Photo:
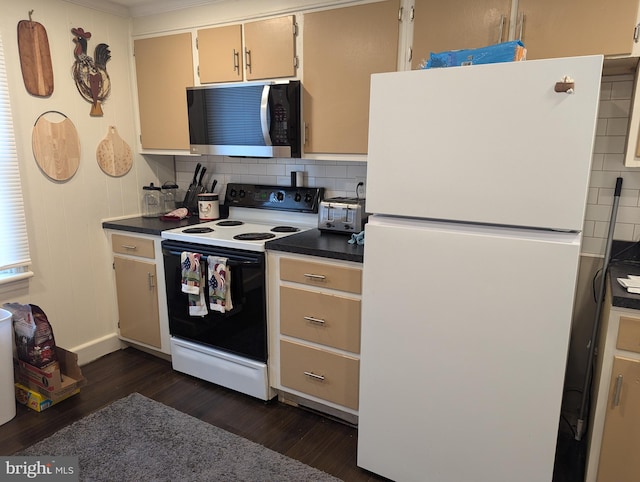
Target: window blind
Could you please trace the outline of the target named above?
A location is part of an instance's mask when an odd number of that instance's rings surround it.
[[[0,206],[3,212],[2,221],[0,225],[0,284],[33,275],[27,270],[31,263],[25,217],[16,145],[6,71],[4,51],[2,40],[2,32],[0,32]]]

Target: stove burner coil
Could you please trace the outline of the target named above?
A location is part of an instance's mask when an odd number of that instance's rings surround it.
[[[182,232],[185,233],[192,234],[192,233],[196,234],[200,234],[212,232],[214,231],[212,228],[208,227],[194,227],[192,228],[188,228],[183,230]]]
[[[234,239],[239,240],[247,240],[251,241],[256,240],[266,240],[275,237],[275,234],[271,233],[259,233],[261,232],[253,233],[244,233],[233,236]]]
[[[231,226],[239,226],[244,224],[244,222],[236,220],[225,220],[217,223],[215,224],[218,226],[230,227]]]
[[[300,229],[296,227],[290,226],[277,226],[271,229],[272,232],[283,233],[289,233],[298,232]]]

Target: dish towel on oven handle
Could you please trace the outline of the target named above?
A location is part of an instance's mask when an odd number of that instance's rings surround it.
[[[203,271],[200,264],[201,259],[201,255],[197,253],[185,252],[181,252],[181,260],[182,292],[187,293],[188,297],[189,314],[192,316],[203,316],[208,314],[205,297],[204,290],[206,283]]]
[[[227,264],[228,260],[226,257],[208,256],[208,279],[209,301],[209,308],[220,313],[224,313],[233,309],[230,286],[231,280],[231,274]]]

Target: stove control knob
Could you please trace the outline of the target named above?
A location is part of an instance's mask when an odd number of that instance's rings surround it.
[[[308,193],[306,194],[304,199],[305,203],[310,203],[312,200],[312,195]]]
[[[301,194],[297,192],[294,197],[295,202],[300,202],[302,198]]]
[[[230,191],[230,197],[236,197],[237,193],[237,191],[236,190],[232,188]]]
[[[284,200],[284,193],[282,191],[278,191],[276,194],[276,199],[281,202]]]
[[[239,193],[240,198],[244,198],[246,193],[245,192],[242,188]]]

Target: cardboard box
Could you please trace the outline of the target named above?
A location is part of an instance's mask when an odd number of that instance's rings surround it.
[[[56,403],[79,392],[80,387],[85,385],[86,381],[77,362],[77,354],[68,351],[60,347],[56,347],[58,362],[39,368],[20,360],[15,360],[15,382],[33,392],[43,395],[45,400],[49,400]]]
[[[19,403],[23,404],[36,411],[41,412],[55,404],[80,392],[79,386],[72,391],[66,393],[63,397],[53,400],[42,394],[34,390],[32,390],[19,383],[15,383],[15,393],[16,399]]]

